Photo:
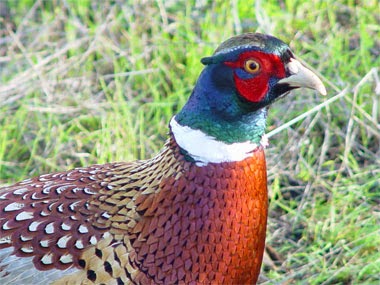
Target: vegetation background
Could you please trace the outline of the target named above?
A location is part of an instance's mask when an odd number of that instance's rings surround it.
[[[316,70],[324,80],[328,90],[328,98],[322,98],[312,91],[297,91],[272,106],[268,122],[271,139],[267,153],[270,202],[266,257],[260,279],[261,284],[380,284],[380,82],[379,77],[380,55],[380,3],[375,0],[361,1],[277,0],[263,1],[241,0],[221,1],[191,0],[124,1],[56,0],[46,1],[16,0],[0,0],[0,184],[12,183],[27,177],[96,163],[147,158],[157,152],[164,143],[170,118],[185,103],[202,68],[200,58],[211,54],[219,43],[235,34],[251,31],[270,33],[288,42],[296,54]],[[301,114],[294,124],[283,125]]]

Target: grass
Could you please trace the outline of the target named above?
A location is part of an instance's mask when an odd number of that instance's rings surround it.
[[[301,120],[272,135],[267,155],[270,202],[266,256],[260,280],[261,284],[378,284],[380,280],[380,79],[380,8],[377,0],[355,5],[356,1],[206,1],[125,1],[35,1],[0,1],[0,184],[8,184],[30,176],[96,163],[147,158],[157,152],[165,141],[169,119],[184,104],[201,69],[200,57],[209,55],[221,41],[237,33],[252,31],[271,33],[289,43],[295,53],[312,67],[324,78],[328,91],[328,99],[321,98],[311,91],[297,91],[272,106],[268,121],[268,132],[275,130],[299,115],[307,113]],[[338,94],[337,99],[310,113],[305,112]]]

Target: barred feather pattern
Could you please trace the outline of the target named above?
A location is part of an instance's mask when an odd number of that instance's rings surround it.
[[[164,284],[178,283],[187,284],[222,283],[255,283],[259,274],[265,239],[267,208],[266,170],[264,153],[261,147],[252,152],[252,156],[240,162],[211,163],[205,166],[199,167],[185,155],[171,137],[161,152],[152,159],[127,163],[113,163],[74,169],[70,171],[44,175],[0,189],[0,278],[3,284],[47,283],[46,279],[54,284]],[[17,271],[13,265],[17,261]]]

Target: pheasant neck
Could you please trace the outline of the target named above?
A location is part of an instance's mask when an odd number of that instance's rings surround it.
[[[170,123],[170,128],[175,141],[184,152],[186,156],[196,163],[197,166],[204,166],[210,163],[237,162],[252,156],[252,153],[261,146],[264,147],[268,144],[265,135],[262,135],[260,143],[254,143],[250,141],[233,143],[231,144],[218,140],[214,137],[208,135],[200,130],[196,130],[189,127],[180,125],[177,121],[175,117],[173,117]]]
[[[243,143],[249,143],[259,145],[265,131],[267,110],[265,107],[261,108],[257,105],[251,104],[237,94],[237,91],[234,86],[231,70],[222,65],[209,65],[203,70],[193,91],[187,103],[175,117],[176,122],[181,126],[190,128],[193,130],[198,130],[217,141],[228,144]]]

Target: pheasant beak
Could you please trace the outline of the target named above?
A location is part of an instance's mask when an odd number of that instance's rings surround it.
[[[301,87],[313,89],[317,91],[322,95],[327,95],[326,89],[324,85],[320,79],[312,71],[308,69],[304,66],[297,60],[292,57],[290,61],[286,67],[290,74],[291,75],[281,80],[277,83],[282,84],[286,84],[292,88],[301,88]]]

